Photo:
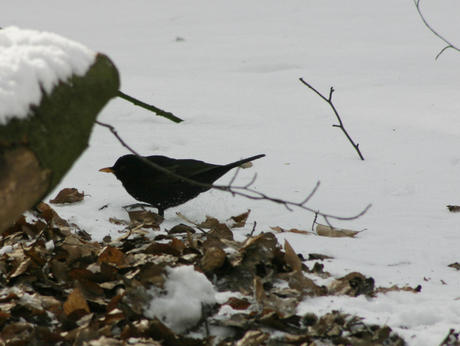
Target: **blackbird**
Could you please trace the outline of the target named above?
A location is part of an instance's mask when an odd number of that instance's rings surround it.
[[[165,173],[150,166],[134,155],[126,155],[119,158],[113,167],[105,168],[98,170],[102,172],[114,173],[117,179],[120,180],[127,192],[137,200],[147,203],[158,209],[158,214],[164,217],[164,210],[184,203],[196,197],[201,193],[209,190],[211,187],[205,187],[192,184]],[[232,169],[245,163],[266,156],[262,154],[225,165],[215,165],[196,160],[188,159],[174,159],[163,156],[148,156],[144,158],[178,175],[191,179],[200,183],[211,184]]]

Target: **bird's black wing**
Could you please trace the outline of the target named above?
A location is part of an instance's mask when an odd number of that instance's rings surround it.
[[[206,163],[202,161],[189,159],[173,159],[163,156],[148,156],[147,159],[152,162],[176,174],[187,178],[191,178],[196,175],[213,169],[221,166]],[[148,170],[151,177],[151,182],[154,183],[171,184],[180,181],[180,179],[160,171],[150,166]]]

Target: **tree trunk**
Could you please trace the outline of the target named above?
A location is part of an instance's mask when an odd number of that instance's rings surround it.
[[[29,209],[42,200],[60,181],[75,161],[87,147],[90,134],[95,121],[98,114],[110,99],[117,96],[119,85],[119,76],[116,68],[109,58],[99,53],[95,62],[84,77],[73,76],[66,83],[61,82],[49,96],[44,91],[40,105],[32,108],[30,117],[23,119],[13,118],[5,125],[0,126],[0,233],[13,223],[25,211]]]

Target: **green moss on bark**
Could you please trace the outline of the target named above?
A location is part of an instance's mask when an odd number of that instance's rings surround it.
[[[47,192],[51,191],[60,181],[75,161],[87,147],[90,134],[95,121],[98,114],[111,98],[116,97],[119,86],[119,76],[116,68],[109,58],[99,53],[96,60],[84,77],[73,76],[66,83],[61,82],[49,96],[44,91],[42,101],[38,107],[33,107],[31,116],[25,119],[12,119],[6,126],[0,126],[0,143],[4,148],[12,146],[25,145],[36,154],[43,168],[51,170],[52,174],[50,185]]]

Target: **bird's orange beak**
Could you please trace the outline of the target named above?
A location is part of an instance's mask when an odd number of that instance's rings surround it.
[[[113,168],[108,167],[107,168],[103,168],[98,171],[102,172],[109,173],[113,173],[115,172],[111,169]]]

